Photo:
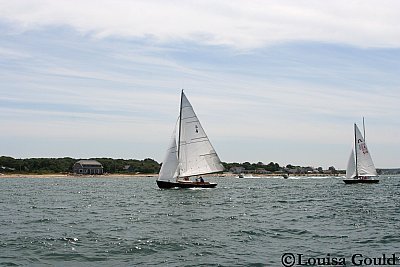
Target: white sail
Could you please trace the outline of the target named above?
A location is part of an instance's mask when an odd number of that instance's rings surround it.
[[[183,92],[182,91],[181,108],[181,115],[179,153],[179,177],[185,177],[213,173],[223,171],[223,167],[217,154],[210,142],[193,109],[193,108]]]
[[[355,147],[357,155],[356,154],[357,164],[357,172],[358,176],[377,176],[376,168],[375,167],[368,149],[364,139],[361,133],[356,124],[355,125],[355,140],[356,142]]]
[[[168,149],[161,167],[158,180],[167,181],[174,181],[177,175],[178,160],[177,155],[176,134],[176,128],[175,126]]]
[[[352,149],[348,162],[346,172],[346,178],[354,178],[356,175],[355,156],[354,158],[354,149]]]

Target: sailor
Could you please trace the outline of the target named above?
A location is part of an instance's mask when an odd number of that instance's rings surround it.
[[[204,180],[202,177],[202,176],[199,177],[200,182],[202,182],[203,184]]]

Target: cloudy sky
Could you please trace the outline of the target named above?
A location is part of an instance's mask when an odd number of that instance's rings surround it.
[[[37,157],[75,157],[153,158],[159,162],[163,159],[179,110],[180,89],[184,89],[221,159],[227,162],[277,162],[281,165],[295,165],[345,168],[352,144],[354,122],[362,126],[362,116],[366,118],[366,138],[376,166],[381,168],[400,167],[400,106],[400,2],[395,0],[273,1],[218,0],[184,1],[147,0],[143,1],[117,0],[56,0],[18,1],[0,0],[0,154],[18,158]]]

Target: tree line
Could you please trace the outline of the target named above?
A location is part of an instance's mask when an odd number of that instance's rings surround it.
[[[25,173],[40,174],[63,173],[71,173],[73,165],[80,160],[68,157],[60,158],[39,158],[17,159],[11,157],[1,156],[0,159],[0,172],[7,173]],[[147,174],[154,173],[158,173],[161,165],[155,160],[148,158],[143,160],[129,159],[95,158],[91,159],[96,160],[103,165],[103,171],[106,173],[142,173]]]
[[[25,173],[40,174],[63,173],[71,173],[73,165],[81,159],[69,158],[71,157],[57,158],[37,158],[17,159],[5,156],[0,156],[0,173]],[[158,173],[162,164],[150,158],[147,158],[143,160],[131,159],[96,158],[91,159],[96,160],[102,164],[104,173],[130,173],[128,174],[139,173],[147,174]],[[285,170],[305,167],[295,166],[289,164],[285,166],[281,166],[277,163],[272,162],[265,164],[261,162],[253,163],[248,162],[238,163],[237,162],[231,163],[222,162],[226,172],[235,167],[242,168],[247,171],[253,171],[262,169],[271,172],[281,172]],[[334,166],[329,168],[330,169],[334,170]],[[318,168],[322,171],[322,167]]]
[[[274,172],[281,171],[282,169],[282,167],[277,163],[271,162],[268,164],[264,164],[263,162],[253,163],[248,162],[240,163],[224,163],[223,161],[223,164],[225,168],[225,170],[229,170],[234,167],[243,168],[246,170],[250,171],[254,171],[258,169],[263,169],[270,172]]]

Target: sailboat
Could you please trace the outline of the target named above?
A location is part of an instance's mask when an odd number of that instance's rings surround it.
[[[378,176],[373,162],[365,141],[365,126],[364,128],[364,138],[356,124],[354,124],[354,147],[351,152],[348,162],[346,172],[346,179],[342,180],[347,184],[364,183],[378,183],[380,179],[376,179],[372,178]],[[363,127],[364,125],[364,119],[363,121]]]
[[[204,181],[201,176],[214,173],[222,172],[224,168],[218,156],[204,130],[191,104],[182,90],[181,94],[180,113],[164,160],[160,170],[157,182],[158,187],[163,189],[176,188],[215,188],[217,184]],[[197,177],[195,181],[190,180],[190,177]],[[176,133],[178,129],[178,135]]]

